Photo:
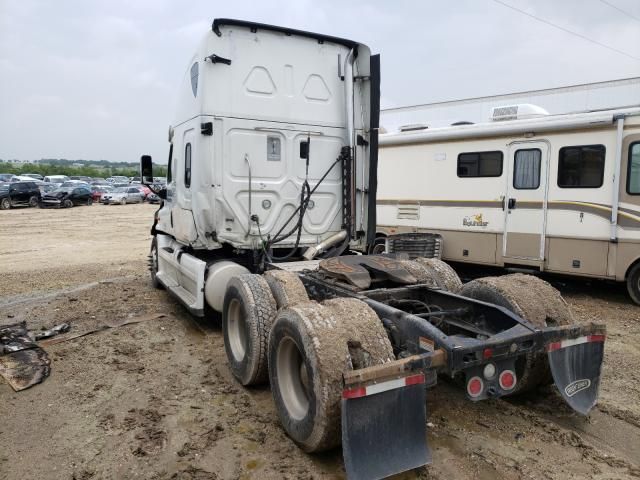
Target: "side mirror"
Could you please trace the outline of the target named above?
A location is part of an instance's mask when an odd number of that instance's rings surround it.
[[[152,157],[149,155],[142,155],[140,161],[140,170],[141,184],[148,185],[153,183],[153,176]]]

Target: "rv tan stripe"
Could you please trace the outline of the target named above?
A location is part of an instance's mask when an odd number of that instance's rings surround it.
[[[408,204],[424,206],[455,207],[490,208],[503,208],[503,201],[495,200],[446,200],[408,199],[385,199],[377,201],[378,205],[404,205]],[[611,206],[603,204],[587,202],[566,201],[561,200],[557,201],[548,201],[547,208],[553,210],[564,210],[582,212],[587,213],[608,219],[611,217]],[[619,225],[623,227],[629,227],[640,228],[640,211],[626,208],[619,208]],[[531,209],[541,209],[543,204],[541,201],[522,201],[516,203],[516,208]]]

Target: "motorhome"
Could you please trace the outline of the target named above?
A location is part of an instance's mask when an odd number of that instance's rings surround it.
[[[449,261],[496,266],[515,266],[550,272],[626,282],[630,295],[636,303],[640,303],[640,107],[616,110],[550,115],[538,106],[525,104],[494,108],[488,123],[455,125],[431,129],[419,125],[380,135],[379,170],[380,182],[377,201],[378,242],[382,243],[387,236],[405,232],[439,234],[442,238],[442,258]]]

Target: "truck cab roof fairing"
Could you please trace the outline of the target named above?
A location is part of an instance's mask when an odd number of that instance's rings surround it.
[[[212,30],[217,36],[221,36],[220,26],[237,26],[246,27],[255,32],[259,29],[280,32],[289,35],[295,35],[315,39],[321,42],[329,42],[343,45],[349,48],[357,48],[359,43],[351,40],[300,30],[271,25],[234,19],[220,18],[213,21],[212,26]]]

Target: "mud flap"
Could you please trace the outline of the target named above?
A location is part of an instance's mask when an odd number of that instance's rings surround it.
[[[431,463],[431,453],[428,447],[426,435],[426,390],[424,382],[424,375],[420,374],[372,385],[344,390],[342,402],[342,443],[346,472],[349,479],[368,480],[379,479],[416,468]]]
[[[575,410],[586,416],[596,403],[598,395],[603,360],[605,335],[597,335],[587,335],[576,338],[553,342],[547,345],[548,360],[555,384],[566,402]]]

